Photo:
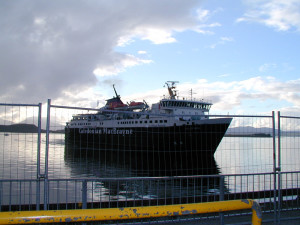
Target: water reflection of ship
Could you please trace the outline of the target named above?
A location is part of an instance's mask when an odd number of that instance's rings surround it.
[[[189,157],[181,152],[177,154],[173,152],[169,155],[166,153],[153,155],[149,152],[145,153],[132,152],[128,151],[123,153],[114,151],[109,152],[101,152],[96,149],[90,148],[83,148],[77,145],[72,145],[66,142],[65,151],[65,161],[68,162],[77,163],[88,166],[86,168],[76,165],[75,168],[80,168],[78,172],[86,171],[83,173],[91,173],[90,176],[103,177],[109,177],[105,174],[108,172],[110,176],[114,176],[112,171],[107,171],[108,170],[114,170],[119,171],[115,174],[119,177],[125,177],[128,175],[136,177],[143,176],[153,177],[154,176],[176,176],[199,175],[215,175],[219,174],[219,169],[213,156],[207,156],[194,154],[193,157]],[[92,166],[101,168],[105,171],[98,171],[94,173],[88,169]],[[124,174],[120,173],[122,170]]]
[[[194,158],[192,162],[184,163],[178,159],[174,159],[181,164],[162,164],[159,159],[148,161],[141,161],[146,157],[137,155],[113,154],[105,154],[96,150],[79,148],[78,146],[73,146],[66,144],[65,149],[65,161],[67,166],[71,168],[71,173],[76,177],[81,177],[100,178],[100,180],[96,181],[93,188],[93,196],[97,196],[97,199],[102,202],[121,201],[125,199],[127,201],[140,199],[144,200],[159,199],[168,199],[195,198],[198,196],[218,195],[220,191],[220,176],[214,176],[220,174],[214,157],[206,158]],[[162,176],[169,178],[165,179],[156,178]],[[213,175],[211,176],[196,176],[194,175]],[[179,176],[188,176],[186,179]],[[118,178],[116,179],[106,179],[108,178]]]

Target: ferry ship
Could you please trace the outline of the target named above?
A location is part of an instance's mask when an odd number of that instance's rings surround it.
[[[71,143],[86,151],[90,150],[108,153],[125,156],[140,163],[144,160],[160,161],[160,164],[169,165],[186,163],[188,165],[196,158],[207,156],[213,156],[227,129],[231,122],[232,118],[210,118],[209,111],[212,105],[209,101],[197,100],[190,98],[180,98],[177,94],[176,85],[177,81],[169,81],[165,83],[168,90],[168,97],[164,97],[158,102],[149,107],[145,101],[137,102],[123,103],[114,86],[113,86],[116,96],[110,99],[106,100],[106,105],[99,109],[98,113],[73,115],[72,121],[66,123],[65,132],[66,143]]]

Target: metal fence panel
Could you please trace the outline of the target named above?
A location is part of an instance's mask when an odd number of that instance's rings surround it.
[[[275,220],[280,220],[280,211],[285,210],[299,210],[299,160],[300,134],[299,117],[290,117],[278,115],[276,128],[274,113],[267,115],[210,115],[211,118],[221,118],[232,117],[233,119],[229,128],[218,147],[214,157],[191,157],[186,160],[179,146],[174,159],[175,164],[170,164],[169,154],[155,159],[153,155],[147,153],[146,158],[139,157],[135,151],[128,151],[127,147],[140,141],[136,139],[126,143],[121,137],[108,141],[119,143],[117,152],[112,153],[108,151],[102,154],[98,152],[97,139],[89,140],[89,145],[78,143],[76,139],[73,146],[66,142],[64,129],[68,121],[76,114],[97,113],[97,109],[60,106],[52,105],[49,99],[47,113],[47,126],[45,130],[41,130],[41,104],[35,105],[13,104],[0,104],[0,123],[1,127],[0,140],[1,159],[0,166],[0,205],[2,211],[13,210],[30,210],[43,208],[48,209],[65,209],[104,208],[193,203],[247,198],[258,199],[264,212],[275,212]],[[161,141],[167,149],[169,137],[162,134],[157,135],[153,129],[142,142],[146,146],[152,145],[154,141]],[[15,124],[30,124],[34,132],[27,132],[12,130]],[[180,139],[185,140],[190,137],[187,131]],[[192,140],[192,146],[200,143]]]

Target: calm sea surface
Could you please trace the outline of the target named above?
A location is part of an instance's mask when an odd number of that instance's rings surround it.
[[[101,178],[136,177],[149,175],[142,172],[128,164],[125,160],[117,159],[113,156],[107,160],[103,161],[97,155],[84,153],[79,156],[67,150],[64,140],[64,134],[50,134],[48,169],[48,175],[49,179],[88,178]],[[235,174],[258,173],[273,172],[273,138],[233,137],[224,137],[216,152],[214,157],[210,163],[205,162],[205,168],[198,168],[193,171],[193,175],[199,171],[199,174]],[[0,180],[9,179],[36,179],[37,175],[37,134],[11,133],[0,133]],[[281,167],[283,172],[296,171],[300,171],[300,137],[281,137]],[[40,165],[41,174],[45,173],[45,134],[42,134]],[[231,184],[227,187],[229,191],[233,188]],[[276,154],[278,157],[277,142],[276,138]],[[276,164],[278,163],[278,159],[276,159]]]

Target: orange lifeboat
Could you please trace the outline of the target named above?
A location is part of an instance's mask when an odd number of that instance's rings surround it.
[[[129,108],[134,109],[141,109],[146,105],[142,102],[139,102],[131,101],[129,105]]]

